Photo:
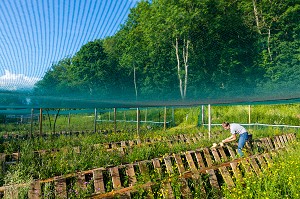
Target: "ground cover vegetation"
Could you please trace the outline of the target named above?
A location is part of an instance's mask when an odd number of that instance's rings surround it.
[[[191,108],[179,108],[174,111],[176,122],[176,126],[168,128],[165,132],[162,128],[152,130],[142,131],[138,134],[134,131],[125,131],[105,133],[98,133],[80,134],[76,136],[67,136],[40,138],[21,140],[16,139],[3,142],[1,144],[3,152],[8,153],[16,152],[18,149],[22,154],[17,165],[6,166],[6,171],[1,173],[1,179],[2,185],[13,182],[26,182],[33,178],[45,179],[57,175],[61,175],[94,168],[124,164],[153,158],[182,151],[198,149],[204,147],[211,146],[213,142],[218,142],[228,136],[228,132],[219,133],[223,130],[218,125],[212,128],[212,136],[211,140],[206,139],[208,135],[206,126],[198,126],[200,109],[198,106]],[[288,105],[257,105],[252,107],[252,115],[259,123],[286,124],[290,121],[293,125],[297,125],[299,122],[297,111],[300,105],[294,104]],[[220,123],[225,120],[231,122],[236,122],[247,123],[248,116],[247,114],[248,106],[217,106],[212,108],[212,119],[213,123]],[[95,148],[94,145],[104,143],[138,139],[142,139],[154,138],[162,140],[152,145],[142,145],[133,147],[126,155],[116,152],[109,152],[102,148]],[[175,144],[171,147],[163,141],[172,135],[185,134],[191,135],[202,132],[206,137],[201,141],[192,145],[185,143],[179,143]],[[290,132],[299,132],[295,128],[290,129],[258,127],[249,127],[249,132],[253,134],[254,138],[265,137]],[[60,149],[65,148],[54,154],[48,152],[43,155],[34,154],[33,151],[42,150]],[[84,115],[75,122],[82,122],[82,126],[85,130],[87,122],[94,123],[90,118]],[[73,147],[80,147],[80,153],[76,152]],[[7,133],[6,131],[1,134]]]
[[[224,187],[224,194],[225,198],[231,199],[236,198],[267,198],[271,199],[280,198],[299,198],[300,178],[300,174],[299,157],[300,147],[299,142],[292,144],[287,150],[280,151],[274,159],[274,163],[268,164],[268,168],[262,172],[259,176],[253,175],[253,173],[249,173],[243,180],[243,182],[239,182],[235,188],[231,189]]]

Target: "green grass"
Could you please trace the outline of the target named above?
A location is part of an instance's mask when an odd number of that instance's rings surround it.
[[[230,135],[229,131],[225,131],[219,126],[213,126],[211,132],[212,138],[208,140],[208,131],[207,126],[198,126],[200,119],[200,107],[193,107],[191,108],[176,108],[174,112],[175,124],[177,126],[169,127],[165,132],[161,126],[155,126],[141,125],[141,130],[138,135],[136,131],[136,124],[122,123],[117,123],[117,129],[120,132],[113,132],[114,127],[112,123],[101,122],[97,124],[97,129],[103,129],[110,130],[110,133],[94,133],[76,136],[68,136],[41,138],[36,138],[28,140],[20,140],[14,139],[7,141],[3,141],[0,148],[1,152],[10,153],[20,149],[22,155],[19,165],[10,167],[7,174],[1,173],[2,177],[0,177],[1,184],[14,181],[25,182],[33,178],[45,178],[103,166],[123,164],[162,156],[168,154],[210,146],[214,142],[219,142]],[[102,149],[95,150],[91,147],[95,144],[127,140],[153,138],[163,140],[168,138],[173,135],[184,134],[188,134],[192,135],[201,132],[207,137],[200,142],[193,145],[188,145],[185,143],[179,143],[170,148],[166,143],[160,142],[154,146],[149,146],[145,145],[133,148],[126,156],[122,156],[118,153],[110,153]],[[300,125],[299,116],[297,112],[300,108],[299,104],[294,104],[290,105],[258,105],[251,107],[251,123],[283,124]],[[212,106],[212,123],[222,123],[223,121],[243,123],[248,123],[248,106]],[[94,131],[94,120],[93,115],[75,115],[71,117],[71,122],[69,125],[67,116],[59,116],[57,121],[56,128],[57,131],[82,130]],[[259,187],[250,188],[248,196],[254,198],[264,198],[263,193],[270,189],[272,192],[279,191],[279,187],[284,187],[284,191],[279,192],[282,195],[272,195],[273,198],[286,198],[284,194],[288,194],[288,198],[293,198],[296,194],[289,188],[294,186],[284,186],[281,184],[262,184],[267,182],[259,182]],[[299,133],[299,129],[289,128],[249,126],[247,129],[253,135],[253,139],[281,134],[291,132]],[[0,124],[0,130],[2,134],[14,132],[28,134],[30,127],[28,124]],[[285,159],[280,160],[280,156],[286,156],[286,162],[298,169],[296,164],[299,164],[299,159],[297,153],[299,154],[299,144],[291,149],[291,154],[286,154],[280,155],[278,162],[284,163]],[[31,151],[45,149],[62,148],[66,148],[66,151],[63,150],[55,155],[48,154],[39,158],[35,157]],[[225,190],[224,193],[227,198],[241,197],[240,192],[248,194],[248,190],[241,185],[232,190]],[[162,121],[163,109],[157,109],[151,112],[149,108],[147,120]],[[282,180],[287,185],[290,181],[284,181],[284,177],[293,181],[293,174],[300,179],[297,171],[290,172],[293,168],[287,170],[278,166],[286,175],[276,181]],[[49,121],[46,117],[43,122],[43,131],[52,133]],[[257,178],[249,176],[249,185],[258,183]],[[74,146],[80,146],[82,153],[78,154],[72,151]],[[134,118],[136,113],[133,109],[130,114],[126,113],[127,119]],[[39,126],[36,122],[34,125],[34,132],[38,131]],[[205,123],[207,123],[207,108],[205,111]],[[145,110],[143,110],[141,117],[145,118]],[[172,112],[168,110],[168,121]],[[121,118],[124,112],[120,112],[119,117]],[[295,180],[298,184],[296,191],[299,187],[299,182]],[[53,127],[53,117],[52,122],[51,127]],[[274,175],[274,172],[268,175]],[[273,164],[275,168],[277,164]],[[267,186],[273,186],[273,188]]]
[[[268,199],[266,198],[272,199],[283,198],[296,199],[300,197],[300,167],[299,162],[300,144],[299,142],[295,142],[286,150],[278,152],[278,155],[272,160],[275,161],[271,164],[268,164],[268,168],[261,173],[261,175],[257,176],[255,174],[251,175],[247,175],[244,179],[244,183],[237,183],[237,187],[230,189],[226,187],[223,188],[224,198],[231,199],[237,199],[235,198],[244,199]]]

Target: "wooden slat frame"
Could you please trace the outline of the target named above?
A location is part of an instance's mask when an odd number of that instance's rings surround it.
[[[238,165],[238,163],[236,162],[231,162],[230,165],[232,169],[235,179],[240,182],[243,182],[242,173],[239,168]]]
[[[220,190],[220,188],[215,172],[213,169],[206,170],[206,173],[209,174],[209,179],[211,186],[217,189],[218,190]]]
[[[55,196],[58,198],[67,198],[66,182],[66,178],[60,177],[55,177],[54,180],[55,192]]]
[[[209,149],[208,148],[204,148],[203,150],[206,161],[208,165],[208,167],[212,166],[213,165],[210,153],[209,154]]]
[[[134,186],[137,181],[135,173],[133,164],[129,164],[127,165],[126,166],[126,175],[128,176],[129,186]]]
[[[94,186],[94,190],[97,194],[98,192],[101,193],[105,193],[105,187],[103,179],[103,172],[102,174],[103,169],[101,168],[97,169],[95,169],[93,170]]]
[[[262,172],[261,171],[255,159],[256,158],[250,158],[249,160],[250,164],[257,175],[258,175]]]
[[[228,159],[226,155],[223,147],[219,147],[217,148],[221,156],[221,157],[224,161],[228,161]]]
[[[225,182],[229,188],[231,188],[235,186],[235,185],[232,179],[230,174],[225,166],[221,167],[220,166],[219,170]]]
[[[197,161],[198,164],[200,169],[203,168],[205,168],[205,166],[202,155],[201,154],[200,150],[196,150],[195,153]]]
[[[30,186],[30,189],[28,193],[28,198],[31,199],[40,199],[41,197],[41,188],[40,181],[38,180],[33,180]]]
[[[113,167],[109,169],[112,180],[113,189],[121,189],[122,187],[120,178],[119,169],[118,167]]]

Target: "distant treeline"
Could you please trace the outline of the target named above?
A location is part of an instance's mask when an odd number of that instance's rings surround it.
[[[42,80],[35,84],[34,96],[45,95],[68,96],[72,98],[77,97],[104,99],[137,100],[207,99],[230,98],[284,96],[288,95],[298,96],[300,89],[300,7],[299,0],[249,0],[245,1],[227,0],[154,0],[140,2],[131,10],[126,22],[115,35],[87,43],[73,56],[65,58],[54,64],[46,73]]]

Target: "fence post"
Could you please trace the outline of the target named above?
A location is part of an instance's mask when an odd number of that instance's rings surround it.
[[[139,137],[140,129],[140,111],[138,107],[137,109],[137,121],[136,119],[137,123],[137,133]]]
[[[212,105],[208,104],[208,125],[209,137],[209,141],[211,138],[211,106]]]
[[[251,105],[249,105],[248,108],[248,114],[249,112],[248,119],[248,123],[251,124]]]
[[[34,110],[32,107],[31,112],[31,119],[30,132],[30,138],[32,138],[33,128],[33,118]]]
[[[97,130],[96,126],[97,128],[97,108],[95,108],[94,113],[95,118],[94,119],[94,132],[95,134]]]
[[[164,110],[164,131],[166,131],[166,121],[167,123],[166,119],[167,111],[167,107],[165,107]]]
[[[116,125],[116,113],[117,115],[116,111],[117,113],[116,108],[114,108],[114,132],[115,134],[117,130],[116,127],[117,123]]]
[[[41,138],[42,135],[42,123],[43,117],[42,108],[40,108],[40,112],[39,121],[39,132]]]

